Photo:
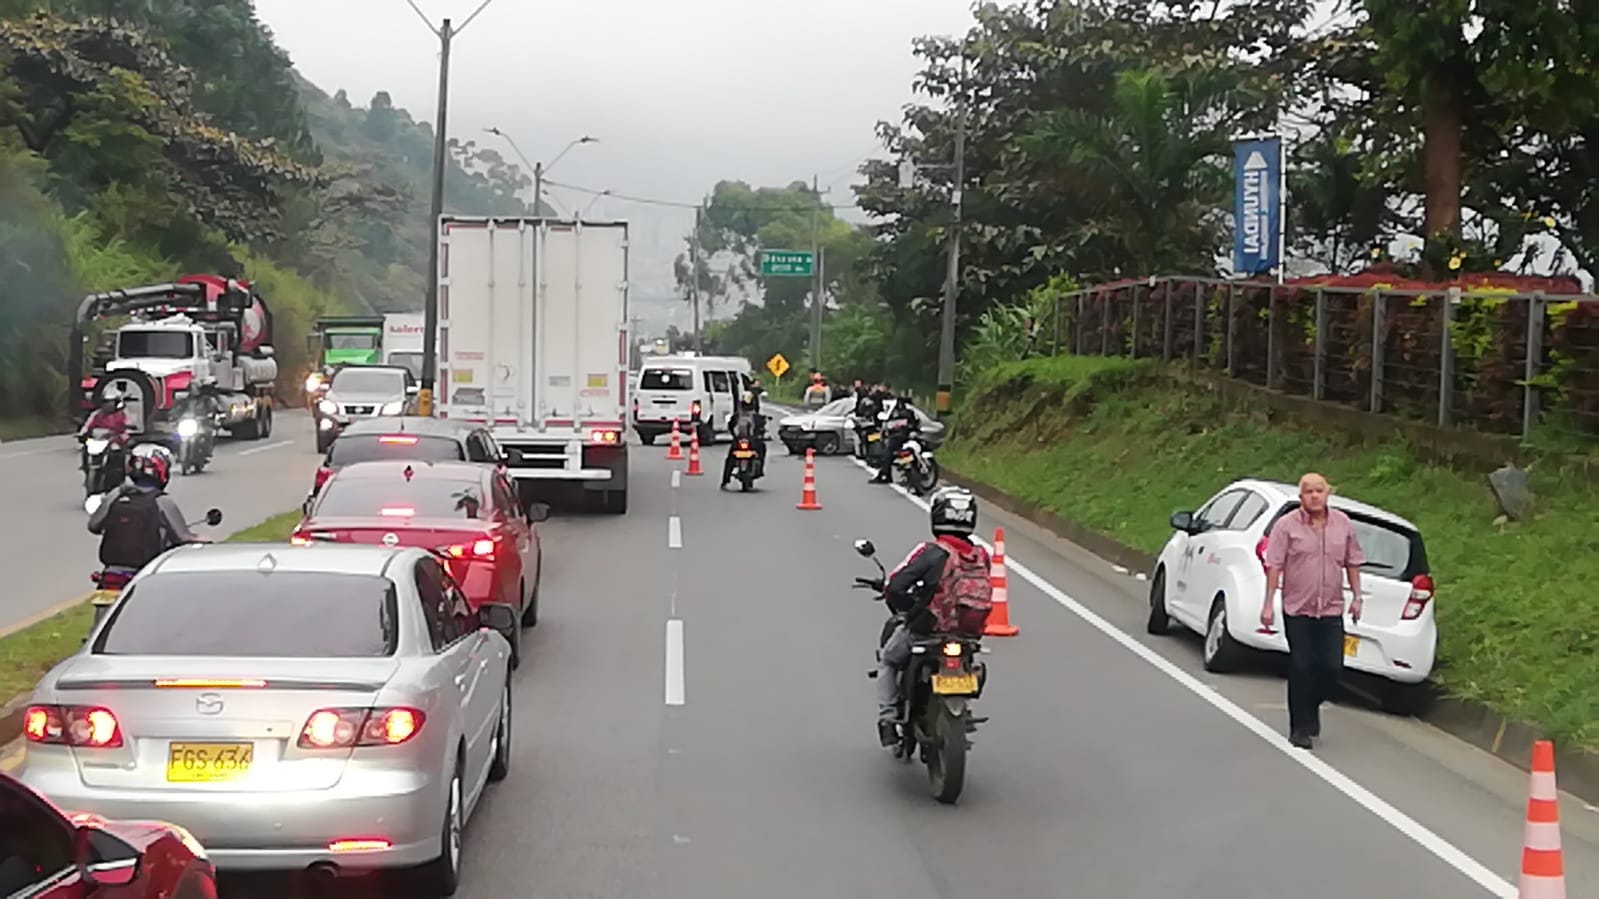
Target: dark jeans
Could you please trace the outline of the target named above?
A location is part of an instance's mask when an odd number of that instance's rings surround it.
[[[1319,712],[1322,703],[1330,699],[1343,667],[1343,620],[1341,616],[1316,617],[1287,614],[1284,618],[1285,634],[1289,648],[1289,671],[1287,688],[1290,732],[1308,734],[1319,732],[1320,719]]]

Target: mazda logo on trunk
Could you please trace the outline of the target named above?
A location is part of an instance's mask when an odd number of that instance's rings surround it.
[[[217,715],[223,710],[223,700],[221,695],[216,693],[204,693],[196,698],[196,708],[199,714],[206,715]]]

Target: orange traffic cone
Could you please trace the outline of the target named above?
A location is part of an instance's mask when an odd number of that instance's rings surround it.
[[[685,474],[689,476],[699,476],[704,474],[701,466],[699,436],[697,428],[690,432],[690,446],[688,460],[688,466]]]
[[[993,596],[993,609],[984,629],[984,636],[1016,637],[1020,629],[1010,624],[1008,610],[1008,578],[1005,560],[1005,544],[1003,528],[996,528],[990,578]]]
[[[1559,824],[1559,809],[1554,766],[1554,747],[1550,741],[1542,740],[1534,744],[1533,749],[1518,899],[1565,899],[1566,894]]]
[[[683,459],[683,455],[680,441],[681,437],[678,421],[674,419],[672,422],[671,439],[669,451],[666,458],[672,461],[679,461]]]
[[[814,458],[814,448],[806,448],[802,485],[802,497],[796,508],[800,510],[819,510],[823,507],[818,501],[815,481]]]

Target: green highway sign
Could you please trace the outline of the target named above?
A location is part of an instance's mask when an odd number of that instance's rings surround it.
[[[814,271],[814,253],[807,251],[777,250],[767,250],[762,253],[760,271],[761,276],[810,277]]]

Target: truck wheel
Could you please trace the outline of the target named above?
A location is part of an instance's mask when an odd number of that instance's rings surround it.
[[[260,424],[257,430],[258,439],[266,439],[272,434],[274,422],[273,407],[268,401],[260,406]]]
[[[249,418],[230,429],[234,439],[247,440],[261,440],[261,419],[258,411]]]

